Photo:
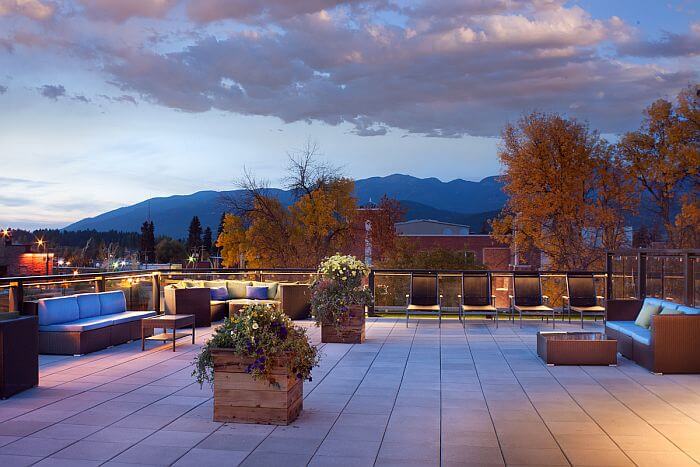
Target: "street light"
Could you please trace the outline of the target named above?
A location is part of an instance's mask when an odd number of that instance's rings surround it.
[[[45,275],[49,275],[49,262],[48,249],[48,245],[46,241],[45,242],[43,238],[39,238],[38,237],[37,242],[38,247],[42,247],[44,248],[45,258]]]

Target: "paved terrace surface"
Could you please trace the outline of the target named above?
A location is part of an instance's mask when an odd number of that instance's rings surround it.
[[[470,322],[465,332],[456,321],[444,321],[441,330],[433,320],[413,321],[407,330],[402,320],[382,318],[368,320],[367,341],[364,345],[323,345],[324,358],[311,383],[305,383],[304,413],[289,427],[213,423],[211,389],[200,389],[191,376],[191,363],[198,348],[183,338],[174,354],[166,344],[141,353],[139,341],[81,357],[41,357],[40,387],[0,403],[0,466],[41,465],[89,466],[166,465],[186,466],[269,465],[488,465],[696,465],[700,458],[700,376],[656,376],[622,358],[618,367],[546,367],[535,355],[535,335],[538,328],[550,329],[534,320],[521,329],[504,321],[498,330],[481,322]],[[317,343],[320,332],[308,322],[302,322]],[[212,329],[202,328],[196,341],[202,343]],[[573,325],[561,325],[559,329],[578,329]]]

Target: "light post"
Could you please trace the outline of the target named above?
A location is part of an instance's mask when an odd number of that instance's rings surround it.
[[[43,247],[45,255],[45,275],[49,275],[49,263],[48,246],[47,242],[42,238],[38,238],[40,239],[37,239],[37,244],[39,248]]]

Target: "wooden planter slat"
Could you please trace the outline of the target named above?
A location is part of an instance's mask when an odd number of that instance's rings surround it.
[[[255,359],[236,355],[229,349],[213,349],[212,354],[214,361],[214,421],[287,425],[297,418],[303,407],[303,382],[287,372],[282,358],[272,362],[272,373],[279,386],[255,379],[245,371],[248,366]]]
[[[337,326],[321,324],[321,341],[324,343],[345,343],[352,344],[363,343],[365,340],[365,310],[363,306],[355,305],[349,307],[349,311],[347,317],[340,322]]]

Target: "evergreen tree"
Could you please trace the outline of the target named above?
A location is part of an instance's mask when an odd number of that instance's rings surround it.
[[[204,231],[202,243],[205,252],[211,254],[212,250],[212,232],[211,228],[207,226]]]
[[[194,216],[191,221],[188,231],[187,248],[188,252],[198,252],[199,248],[202,244],[202,229],[200,221],[198,216]]]
[[[222,211],[219,224],[217,230],[216,238],[214,239],[213,240],[213,247],[217,255],[221,255],[221,249],[217,244],[219,238],[224,230],[224,224],[227,213]]]
[[[155,246],[154,223],[151,221],[145,221],[141,227],[141,232],[140,253],[141,261],[145,263],[151,263],[155,258]]]

